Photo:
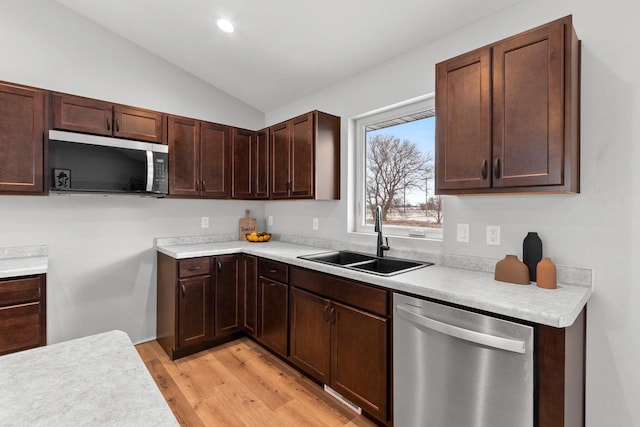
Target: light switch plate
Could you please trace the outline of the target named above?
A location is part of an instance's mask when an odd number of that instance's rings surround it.
[[[488,245],[492,245],[499,246],[500,244],[500,226],[495,226],[487,225],[486,230],[486,244]]]
[[[318,218],[313,218],[312,225],[313,230],[317,230],[319,229],[319,225]]]
[[[468,243],[469,243],[469,224],[457,224],[457,242]]]
[[[269,226],[273,226],[273,216],[268,216],[268,224]]]
[[[209,217],[201,217],[201,227],[204,228],[209,228]]]

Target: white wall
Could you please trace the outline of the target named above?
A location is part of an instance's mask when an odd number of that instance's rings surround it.
[[[48,244],[49,248],[48,299],[48,342],[52,343],[116,328],[126,331],[135,343],[155,337],[155,314],[156,302],[154,237],[236,233],[239,219],[248,207],[257,218],[263,218],[264,205],[258,202],[156,199],[127,196],[52,196],[46,197],[0,196],[0,247]],[[3,0],[0,9],[0,80],[24,84],[258,130],[265,124],[262,113],[142,49],[49,0]],[[200,216],[211,216],[211,226],[207,229],[200,228]]]
[[[0,50],[2,57],[0,64],[0,80],[18,83],[180,115],[251,129],[260,129],[264,123],[263,113],[156,56],[101,27],[52,0],[3,0],[0,9]]]
[[[640,426],[640,371],[637,363],[640,352],[640,287],[635,282],[635,266],[640,254],[640,174],[637,166],[640,162],[640,31],[637,24],[638,4],[629,0],[610,3],[592,0],[544,1],[524,0],[517,5],[336,85],[267,114],[267,125],[315,108],[343,116],[342,189],[347,189],[347,176],[353,165],[347,131],[348,118],[397,102],[434,91],[434,65],[440,61],[572,13],[575,27],[582,42],[581,195],[492,196],[484,197],[445,197],[445,239],[441,244],[431,242],[415,245],[425,249],[440,249],[447,252],[499,258],[508,253],[521,254],[522,240],[528,231],[538,231],[543,239],[545,254],[563,265],[592,268],[595,273],[596,292],[588,304],[586,426]],[[345,240],[370,241],[373,249],[374,237],[347,235],[348,204],[344,199],[338,202],[308,202],[268,203],[264,215],[274,215],[273,231],[312,236],[322,235]],[[502,246],[490,247],[483,244],[484,227],[489,224],[502,226]],[[470,223],[471,244],[455,243],[455,223]],[[321,230],[311,232],[311,217],[320,217]],[[407,246],[401,240],[391,239],[392,247]]]

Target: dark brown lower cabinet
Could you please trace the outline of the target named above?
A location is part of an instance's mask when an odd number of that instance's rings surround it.
[[[388,398],[389,394],[388,379],[389,320],[345,305],[333,302],[332,307],[331,367],[331,387],[350,400],[356,402],[367,412],[382,421],[386,421],[388,413]]]
[[[211,276],[206,275],[193,278],[179,280],[178,291],[179,308],[178,315],[178,347],[184,347],[205,342],[211,338],[211,313],[210,309],[211,287]]]
[[[385,423],[388,417],[389,387],[388,377],[389,327],[388,319],[313,294],[292,286],[290,293],[291,297],[290,310],[290,361],[318,381],[329,386],[364,409],[367,413]]]
[[[330,300],[310,293],[292,286],[290,293],[290,360],[308,374],[323,384],[330,384],[330,375],[331,363],[329,350],[331,337],[331,326],[330,322],[331,306]]]
[[[257,258],[249,255],[244,255],[244,328],[247,333],[256,337],[257,331],[258,279],[258,269]]]
[[[174,359],[197,352],[240,336],[242,331],[242,299],[243,289],[241,281],[241,256],[237,255],[214,257],[202,257],[177,260],[158,252],[157,303],[157,323],[156,330],[157,340],[170,357]]]
[[[261,277],[259,283],[259,327],[258,340],[282,356],[287,357],[288,331],[288,285],[277,281]]]
[[[46,345],[46,275],[41,275],[34,276],[0,279],[0,355],[6,354],[31,348]]]
[[[242,285],[241,262],[242,256],[234,255],[229,256],[214,257],[215,277],[215,288],[214,309],[215,317],[214,326],[215,336],[219,336],[242,330],[242,313],[243,305],[241,300],[243,292]]]

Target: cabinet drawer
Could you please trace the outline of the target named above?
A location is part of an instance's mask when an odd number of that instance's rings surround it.
[[[40,313],[40,303],[37,302],[33,303],[0,308],[0,354],[37,346],[42,344],[42,335]]]
[[[259,272],[260,276],[278,281],[284,283],[288,283],[288,265],[283,263],[268,260],[260,259],[259,266]]]
[[[389,304],[389,291],[364,284],[345,279],[319,272],[293,267],[291,269],[291,285],[313,292],[336,301],[338,301],[381,315],[386,316],[390,314]]]
[[[40,278],[13,279],[0,281],[0,306],[11,305],[40,300],[40,295],[41,283]]]
[[[200,258],[185,259],[179,261],[179,277],[182,278],[194,276],[199,275],[204,275],[209,274],[210,270],[210,257],[202,257]]]

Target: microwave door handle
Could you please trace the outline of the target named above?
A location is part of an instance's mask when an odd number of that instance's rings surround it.
[[[147,169],[146,192],[153,192],[154,176],[154,159],[153,152],[149,150],[146,151],[147,165]]]

